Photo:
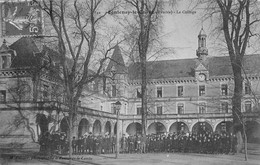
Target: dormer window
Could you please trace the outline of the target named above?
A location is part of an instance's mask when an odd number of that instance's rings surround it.
[[[113,79],[115,79],[116,70],[115,66],[112,66],[111,70],[112,78]]]
[[[1,61],[0,59],[1,63],[0,65],[2,66],[0,66],[2,69],[6,69],[10,67],[11,60],[11,56],[7,55],[1,55]]]
[[[8,65],[7,56],[2,56],[2,68],[4,69],[8,67]]]

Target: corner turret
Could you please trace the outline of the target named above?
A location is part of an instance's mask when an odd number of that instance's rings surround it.
[[[200,32],[198,36],[198,50],[197,48],[196,53],[199,59],[200,60],[204,61],[206,58],[208,54],[208,50],[206,46],[206,38],[207,36],[203,28],[200,31]]]

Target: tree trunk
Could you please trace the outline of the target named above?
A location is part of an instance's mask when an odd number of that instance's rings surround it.
[[[244,139],[244,143],[245,157],[245,161],[249,160],[248,159],[248,155],[247,144],[247,137],[246,132],[245,123],[243,120],[243,131]]]
[[[73,124],[73,113],[71,112],[69,112],[69,125],[68,123],[69,127],[69,136],[68,134],[69,138],[68,141],[69,139],[69,164],[71,165],[72,151],[73,151],[72,148],[72,138]]]
[[[242,118],[241,107],[242,96],[243,86],[243,81],[242,70],[242,66],[240,61],[238,62],[231,61],[234,75],[234,94],[232,100],[233,104],[232,109],[233,121],[234,133],[238,134],[237,135],[238,141],[237,151],[240,152],[242,151],[243,146],[243,142],[242,133],[243,127],[241,121],[242,121],[241,116]]]
[[[142,56],[141,63],[142,80],[141,88],[142,94],[142,135],[146,136],[147,119],[147,87],[146,89],[147,85],[146,68],[146,60],[145,56]]]

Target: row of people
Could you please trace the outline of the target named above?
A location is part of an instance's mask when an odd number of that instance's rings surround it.
[[[125,153],[136,153],[159,152],[184,152],[207,153],[223,153],[227,154],[236,152],[237,139],[235,135],[226,133],[219,134],[215,134],[208,132],[205,132],[197,134],[192,133],[192,134],[187,133],[187,134],[182,133],[178,134],[175,133],[166,135],[162,134],[161,135],[155,134],[144,136],[139,135],[129,136],[124,135],[120,140],[120,152]],[[72,144],[73,154],[106,154],[115,153],[116,147],[116,137],[107,135],[103,136],[95,136],[91,134],[87,136],[83,136],[77,139],[73,136]],[[47,152],[61,154],[67,154],[69,149],[68,141],[65,134],[55,134],[51,135],[49,134],[47,138],[43,138],[41,144],[42,148],[46,150],[51,150]]]
[[[235,153],[236,151],[237,139],[235,135],[225,133],[221,134],[203,133],[199,134],[185,134],[187,135],[179,134],[180,135],[175,134],[166,136],[162,135],[148,136],[148,139],[146,144],[146,148],[147,152],[184,152],[205,153],[223,153],[227,154],[231,152],[231,153]]]

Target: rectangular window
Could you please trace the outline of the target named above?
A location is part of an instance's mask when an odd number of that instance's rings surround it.
[[[206,103],[199,103],[199,113],[201,114],[206,113]]]
[[[8,67],[7,56],[2,56],[2,69],[4,69]]]
[[[204,96],[205,94],[205,85],[200,85],[199,88],[199,96]]]
[[[252,106],[251,101],[246,101],[245,104],[245,111],[248,112],[252,112]]]
[[[117,114],[116,111],[116,107],[113,103],[111,106],[111,113],[116,114]]]
[[[178,114],[184,114],[184,104],[183,103],[179,103],[178,106]]]
[[[47,85],[43,85],[43,98],[44,100],[48,100],[48,90],[49,86]]]
[[[137,115],[141,115],[141,107],[137,107]]]
[[[228,88],[227,84],[222,84],[221,87],[221,94],[224,96],[228,95]]]
[[[6,91],[4,90],[0,90],[0,102],[6,102]]]
[[[251,86],[249,82],[246,82],[245,85],[245,94],[246,94],[250,95],[251,93]]]
[[[141,91],[138,87],[137,92],[136,94],[137,98],[141,98],[142,96]]]
[[[228,113],[228,103],[227,102],[223,102],[222,104],[221,102],[221,113]]]
[[[157,113],[158,115],[162,115],[163,114],[162,110],[162,106],[157,106]]]
[[[178,97],[182,97],[183,95],[183,86],[178,86]]]
[[[112,85],[112,97],[116,97],[116,85]]]
[[[157,97],[160,98],[162,97],[162,87],[157,87]]]

